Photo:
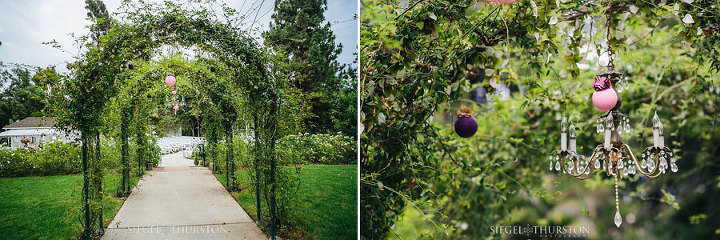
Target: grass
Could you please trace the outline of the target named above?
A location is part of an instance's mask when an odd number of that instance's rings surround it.
[[[300,238],[307,239],[357,239],[357,165],[309,165],[301,167],[301,186],[294,204],[295,214],[297,225],[292,227],[304,232]],[[256,205],[254,193],[246,188],[243,190],[232,194],[249,215],[256,221]],[[249,185],[247,169],[237,171],[239,184],[243,186]],[[221,183],[225,185],[225,174],[217,174],[216,176]],[[294,233],[292,236],[283,236],[287,238],[296,238]],[[264,214],[268,209],[263,209]]]
[[[81,233],[82,209],[82,175],[64,175],[60,176],[0,178],[0,238],[5,239],[74,239],[79,237]],[[111,174],[105,176],[103,183],[103,189],[106,193],[103,202],[103,209],[104,223],[106,227],[123,204],[124,199],[111,197],[112,193],[118,188],[120,180],[120,174]],[[131,177],[131,185],[133,186],[138,182],[138,177]]]

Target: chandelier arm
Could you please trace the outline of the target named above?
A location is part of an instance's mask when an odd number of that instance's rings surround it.
[[[589,178],[589,177],[592,173],[594,169],[593,165],[591,165],[595,162],[588,161],[587,167],[585,165],[583,171],[578,173],[577,171],[577,167],[574,167],[573,172],[572,174],[566,167],[567,163],[567,159],[563,157],[563,162],[562,166],[567,175],[569,175],[580,180],[583,180]],[[573,151],[568,151],[568,155],[575,156],[580,159],[584,161],[588,160],[588,157],[585,157],[585,156]],[[596,160],[596,155],[595,150],[591,156],[590,155],[590,160]]]
[[[623,147],[627,148],[629,154],[631,158],[635,164],[636,169],[642,174],[647,177],[654,178],[660,175],[661,171],[657,171],[658,169],[658,164],[655,164],[655,166],[652,171],[648,172],[644,171],[643,168],[639,167],[641,165],[638,161],[630,147],[626,144],[623,144]]]

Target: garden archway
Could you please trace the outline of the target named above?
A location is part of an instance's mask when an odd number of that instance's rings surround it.
[[[231,24],[212,19],[211,13],[203,10],[187,10],[173,4],[155,5],[141,3],[128,8],[120,21],[96,16],[91,27],[93,41],[86,45],[87,50],[77,62],[69,67],[73,72],[72,78],[67,84],[67,94],[62,104],[68,111],[59,117],[59,124],[81,132],[83,166],[84,238],[90,239],[93,231],[103,230],[102,203],[102,169],[100,165],[100,130],[104,123],[102,111],[113,98],[120,97],[122,83],[133,74],[124,67],[126,62],[145,62],[151,60],[156,50],[171,43],[186,47],[194,46],[206,52],[224,66],[215,74],[208,69],[197,72],[197,76],[212,85],[211,104],[206,112],[222,114],[218,119],[227,141],[232,142],[232,126],[238,116],[232,96],[223,91],[236,88],[244,96],[255,125],[255,148],[253,154],[255,166],[264,161],[270,162],[270,212],[274,222],[274,183],[275,159],[274,150],[278,89],[283,88],[271,73],[266,53],[244,32]],[[141,87],[134,89],[135,96],[145,96],[144,92]],[[227,159],[232,163],[232,148],[228,148]],[[216,81],[220,75],[226,77],[228,81]],[[270,233],[274,237],[274,224],[270,224]],[[123,143],[127,143],[127,134],[122,134]],[[258,196],[258,218],[261,209]],[[261,176],[257,169],[256,179]],[[123,150],[123,159],[127,154]],[[125,108],[125,115],[130,108]]]

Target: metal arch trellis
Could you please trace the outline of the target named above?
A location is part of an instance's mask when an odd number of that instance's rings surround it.
[[[77,90],[69,99],[67,105],[72,111],[60,123],[80,131],[82,140],[84,216],[84,224],[83,239],[90,239],[95,230],[103,231],[102,202],[102,172],[99,165],[100,154],[99,129],[102,123],[98,120],[102,113],[85,114],[103,107],[117,92],[115,76],[119,74],[121,62],[130,59],[149,59],[149,51],[143,50],[157,48],[162,43],[169,41],[196,45],[214,53],[227,62],[229,66],[253,72],[258,76],[253,78],[233,79],[246,93],[252,91],[274,93],[275,83],[268,78],[263,55],[252,39],[244,35],[240,30],[187,10],[182,10],[177,6],[172,5],[159,12],[148,11],[128,12],[130,23],[113,22],[110,28],[103,31],[95,44],[87,45],[88,49],[75,68],[75,78],[68,84]],[[249,98],[257,104],[269,101],[275,103],[277,94],[252,94],[257,97]],[[272,219],[270,237],[275,238],[274,200],[270,205]],[[274,134],[271,134],[269,150],[274,152]],[[274,131],[275,121],[265,123]],[[269,113],[272,117],[276,114],[273,107]],[[90,174],[99,175],[90,181]],[[90,200],[91,190],[95,196]],[[191,16],[181,18],[175,15]],[[270,180],[274,177],[271,171]],[[264,136],[258,136],[257,141]]]

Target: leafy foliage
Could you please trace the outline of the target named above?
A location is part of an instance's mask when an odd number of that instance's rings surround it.
[[[706,94],[717,81],[709,69],[715,63],[698,52],[714,48],[702,44],[712,40],[713,33],[701,31],[696,35],[696,29],[714,25],[717,14],[709,9],[713,1],[677,2],[680,7],[677,13],[672,12],[676,2],[621,1],[603,2],[569,1],[525,1],[505,6],[487,4],[475,1],[412,1],[404,6],[392,1],[363,1],[361,13],[361,153],[361,233],[363,238],[378,239],[389,235],[397,217],[408,208],[420,211],[433,228],[429,235],[440,238],[482,238],[490,236],[489,225],[516,224],[562,225],[574,220],[569,216],[541,216],[557,203],[572,194],[589,194],[572,191],[577,181],[547,173],[547,156],[557,143],[557,122],[563,114],[569,115],[579,128],[591,129],[596,114],[589,102],[588,80],[603,70],[595,65],[609,44],[616,52],[616,69],[628,73],[634,90],[622,96],[624,112],[629,112],[638,129],[648,124],[651,109],[656,109],[666,120],[685,111],[684,118],[671,118],[678,126],[665,126],[688,134],[673,135],[673,144],[684,157],[695,163],[707,162],[708,158],[691,155],[695,152],[716,152],[715,148],[704,144],[685,145],[708,136],[689,134],[704,128],[683,128],[685,121],[693,121],[695,126],[708,126],[704,131],[716,132],[717,117],[702,117],[693,120],[692,113],[708,116],[717,111],[715,106],[682,104],[683,100],[694,98],[702,102],[715,97]],[[469,91],[479,87],[490,89],[491,106],[475,106],[480,127],[476,136],[470,139],[458,139],[451,130],[452,112],[460,106],[474,103],[466,98]],[[645,197],[648,192],[657,193],[666,180],[647,189],[635,179],[630,179],[628,190],[640,188],[629,195]],[[600,230],[610,226],[612,217],[602,211],[604,205],[591,210]],[[508,100],[492,99],[500,83],[518,90],[516,96]],[[632,132],[630,144],[645,145],[649,129]],[[650,206],[634,216],[654,216],[649,211],[665,209],[655,203],[645,203]],[[703,23],[684,24],[681,19],[688,13],[698,19],[702,11]],[[585,182],[591,186],[608,185],[608,180],[599,177]],[[582,132],[577,143],[596,142],[590,133]],[[597,237],[618,236],[613,226]],[[628,229],[627,238],[648,236]],[[692,234],[706,239],[710,231],[703,230]],[[672,216],[654,220],[668,223]],[[661,51],[667,43],[673,50]],[[605,21],[607,12],[612,13],[609,22]],[[603,31],[609,25],[610,33]],[[668,225],[654,224],[660,228]],[[651,221],[645,218],[635,221]]]
[[[30,116],[41,116],[40,111],[44,108],[45,104],[43,101],[45,94],[42,88],[38,86],[40,84],[33,75],[33,69],[30,69],[18,66],[11,67],[0,62],[0,86],[4,89],[0,93],[0,126],[5,126],[15,121],[18,121]],[[54,72],[54,69],[49,68],[36,75],[49,71]]]

